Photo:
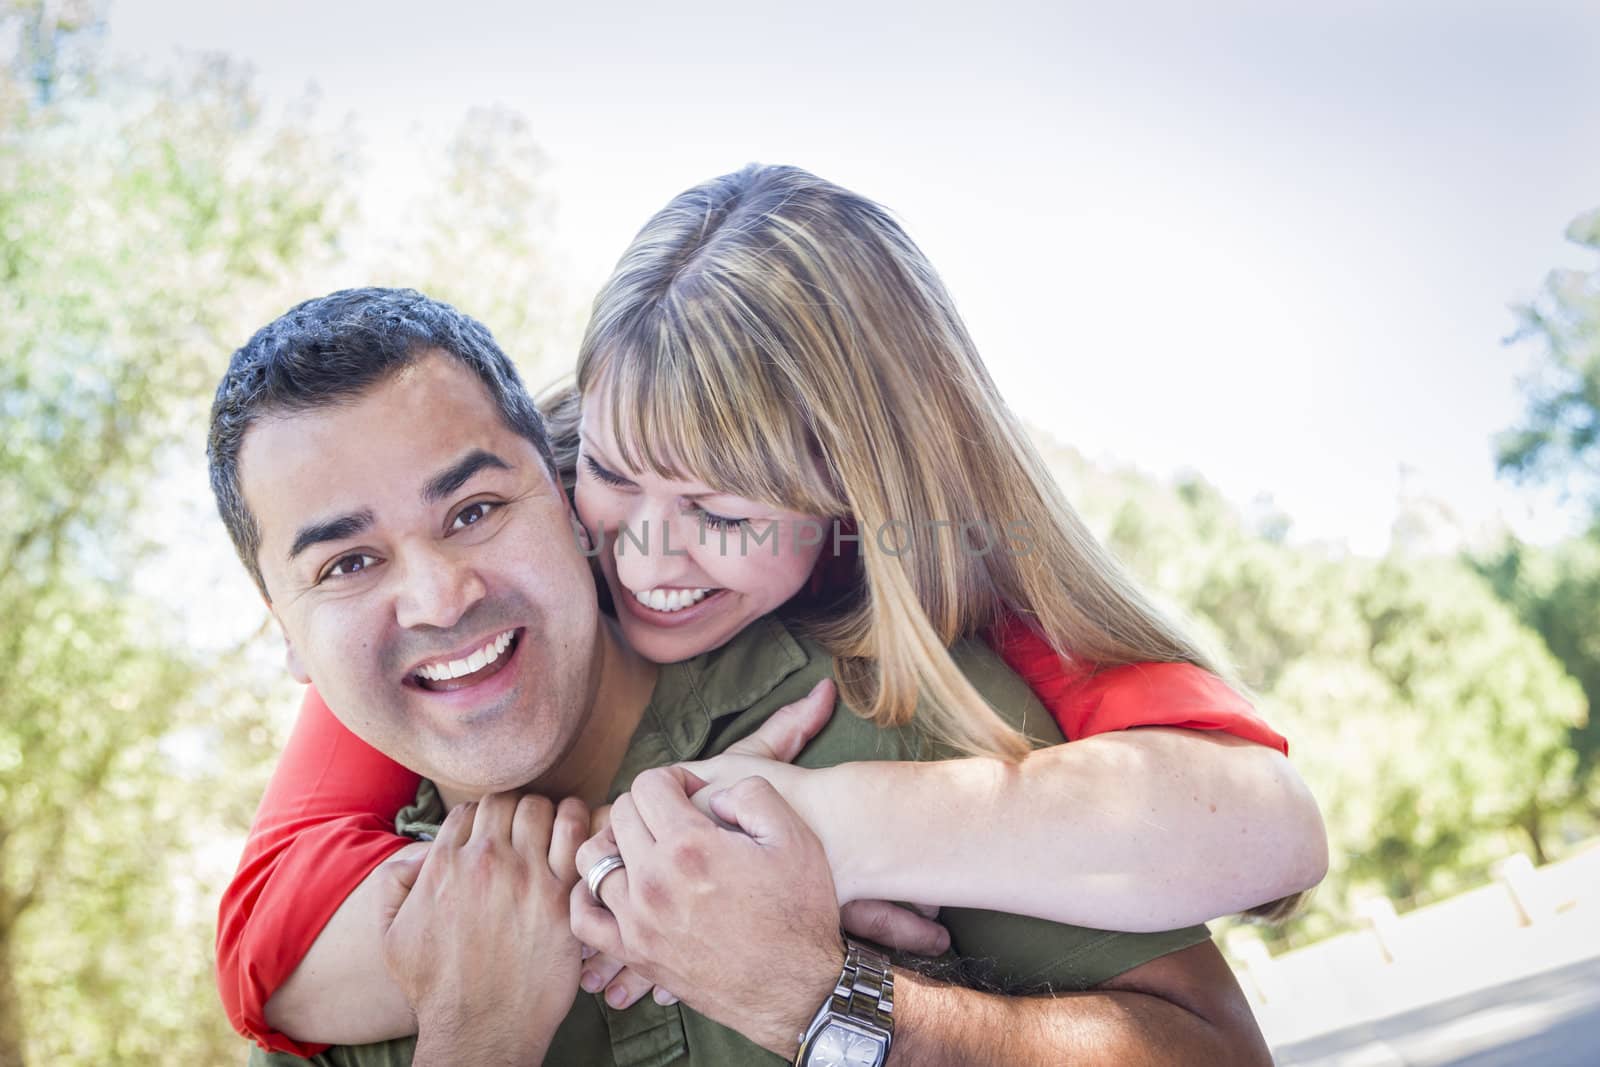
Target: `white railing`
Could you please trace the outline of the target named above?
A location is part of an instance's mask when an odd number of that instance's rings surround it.
[[[1536,869],[1525,856],[1516,856],[1499,866],[1493,883],[1401,915],[1382,897],[1363,902],[1364,928],[1273,957],[1250,927],[1230,930],[1224,939],[1227,953],[1272,1045],[1281,1045],[1394,1014],[1600,955],[1600,841],[1568,859]]]

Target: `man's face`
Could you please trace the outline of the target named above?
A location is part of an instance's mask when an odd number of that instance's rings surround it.
[[[260,564],[273,611],[285,634],[291,671],[302,681],[311,680],[350,730],[392,758],[458,792],[479,793],[518,787],[536,780],[568,751],[586,719],[593,698],[599,621],[593,581],[575,540],[568,504],[532,445],[506,426],[483,383],[467,368],[445,353],[433,353],[347,403],[259,420],[247,433],[240,458],[242,492],[261,529]]]

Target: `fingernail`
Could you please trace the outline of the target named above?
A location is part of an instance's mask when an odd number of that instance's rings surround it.
[[[622,1008],[627,1000],[627,994],[626,990],[619,986],[615,986],[607,991],[606,998],[607,1002],[614,1008]]]
[[[581,984],[586,992],[593,993],[598,992],[601,988],[603,984],[600,976],[593,972],[583,972]]]

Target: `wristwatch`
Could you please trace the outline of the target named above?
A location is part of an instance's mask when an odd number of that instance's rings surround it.
[[[893,1036],[893,973],[888,958],[872,949],[846,938],[846,959],[835,990],[819,1009],[802,1036],[794,1067],[881,1067],[886,1062]]]

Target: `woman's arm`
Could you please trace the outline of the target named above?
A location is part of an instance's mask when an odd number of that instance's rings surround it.
[[[267,1002],[298,968],[341,903],[380,864],[408,843],[393,832],[395,812],[414,799],[419,779],[348,732],[314,692],[310,691],[255,819],[238,870],[220,902],[217,944],[217,980],[223,1003],[236,1030],[272,1050],[312,1056],[320,1048],[288,1038],[268,1019]],[[314,972],[323,965],[315,961],[305,971]]]
[[[1067,706],[1070,721],[1111,731],[1037,750],[1018,763],[979,757],[932,762],[860,762],[809,770],[788,764],[835,711],[829,682],[770,718],[760,732],[780,742],[761,744],[754,736],[714,758],[685,765],[711,786],[694,798],[702,810],[715,792],[753,774],[767,778],[823,840],[842,900],[896,900],[1004,911],[1099,929],[1145,932],[1184,927],[1278,900],[1316,885],[1327,871],[1326,835],[1315,799],[1277,744],[1243,740],[1238,735],[1278,738],[1231,689],[1187,664],[1133,665],[1094,675],[1091,695],[1038,692],[1052,711]],[[1175,719],[1209,728],[1129,727]]]
[[[776,783],[822,838],[842,897],[905,900],[1006,911],[1094,928],[1139,932],[1178,928],[1230,914],[1313,887],[1327,871],[1326,838],[1319,811],[1303,781],[1281,752],[1222,734],[1152,728],[1116,732],[1036,751],[1020,763],[978,758],[929,763],[857,763],[776,775]]]
[[[297,1041],[328,1045],[361,1045],[417,1033],[417,1023],[409,1002],[389,973],[382,953],[389,917],[386,905],[393,903],[393,873],[382,863],[347,895],[304,954],[297,968],[271,995],[264,1007],[265,1020],[274,1032],[292,1035]],[[421,860],[429,845],[420,842],[406,845],[395,855],[395,862]]]

